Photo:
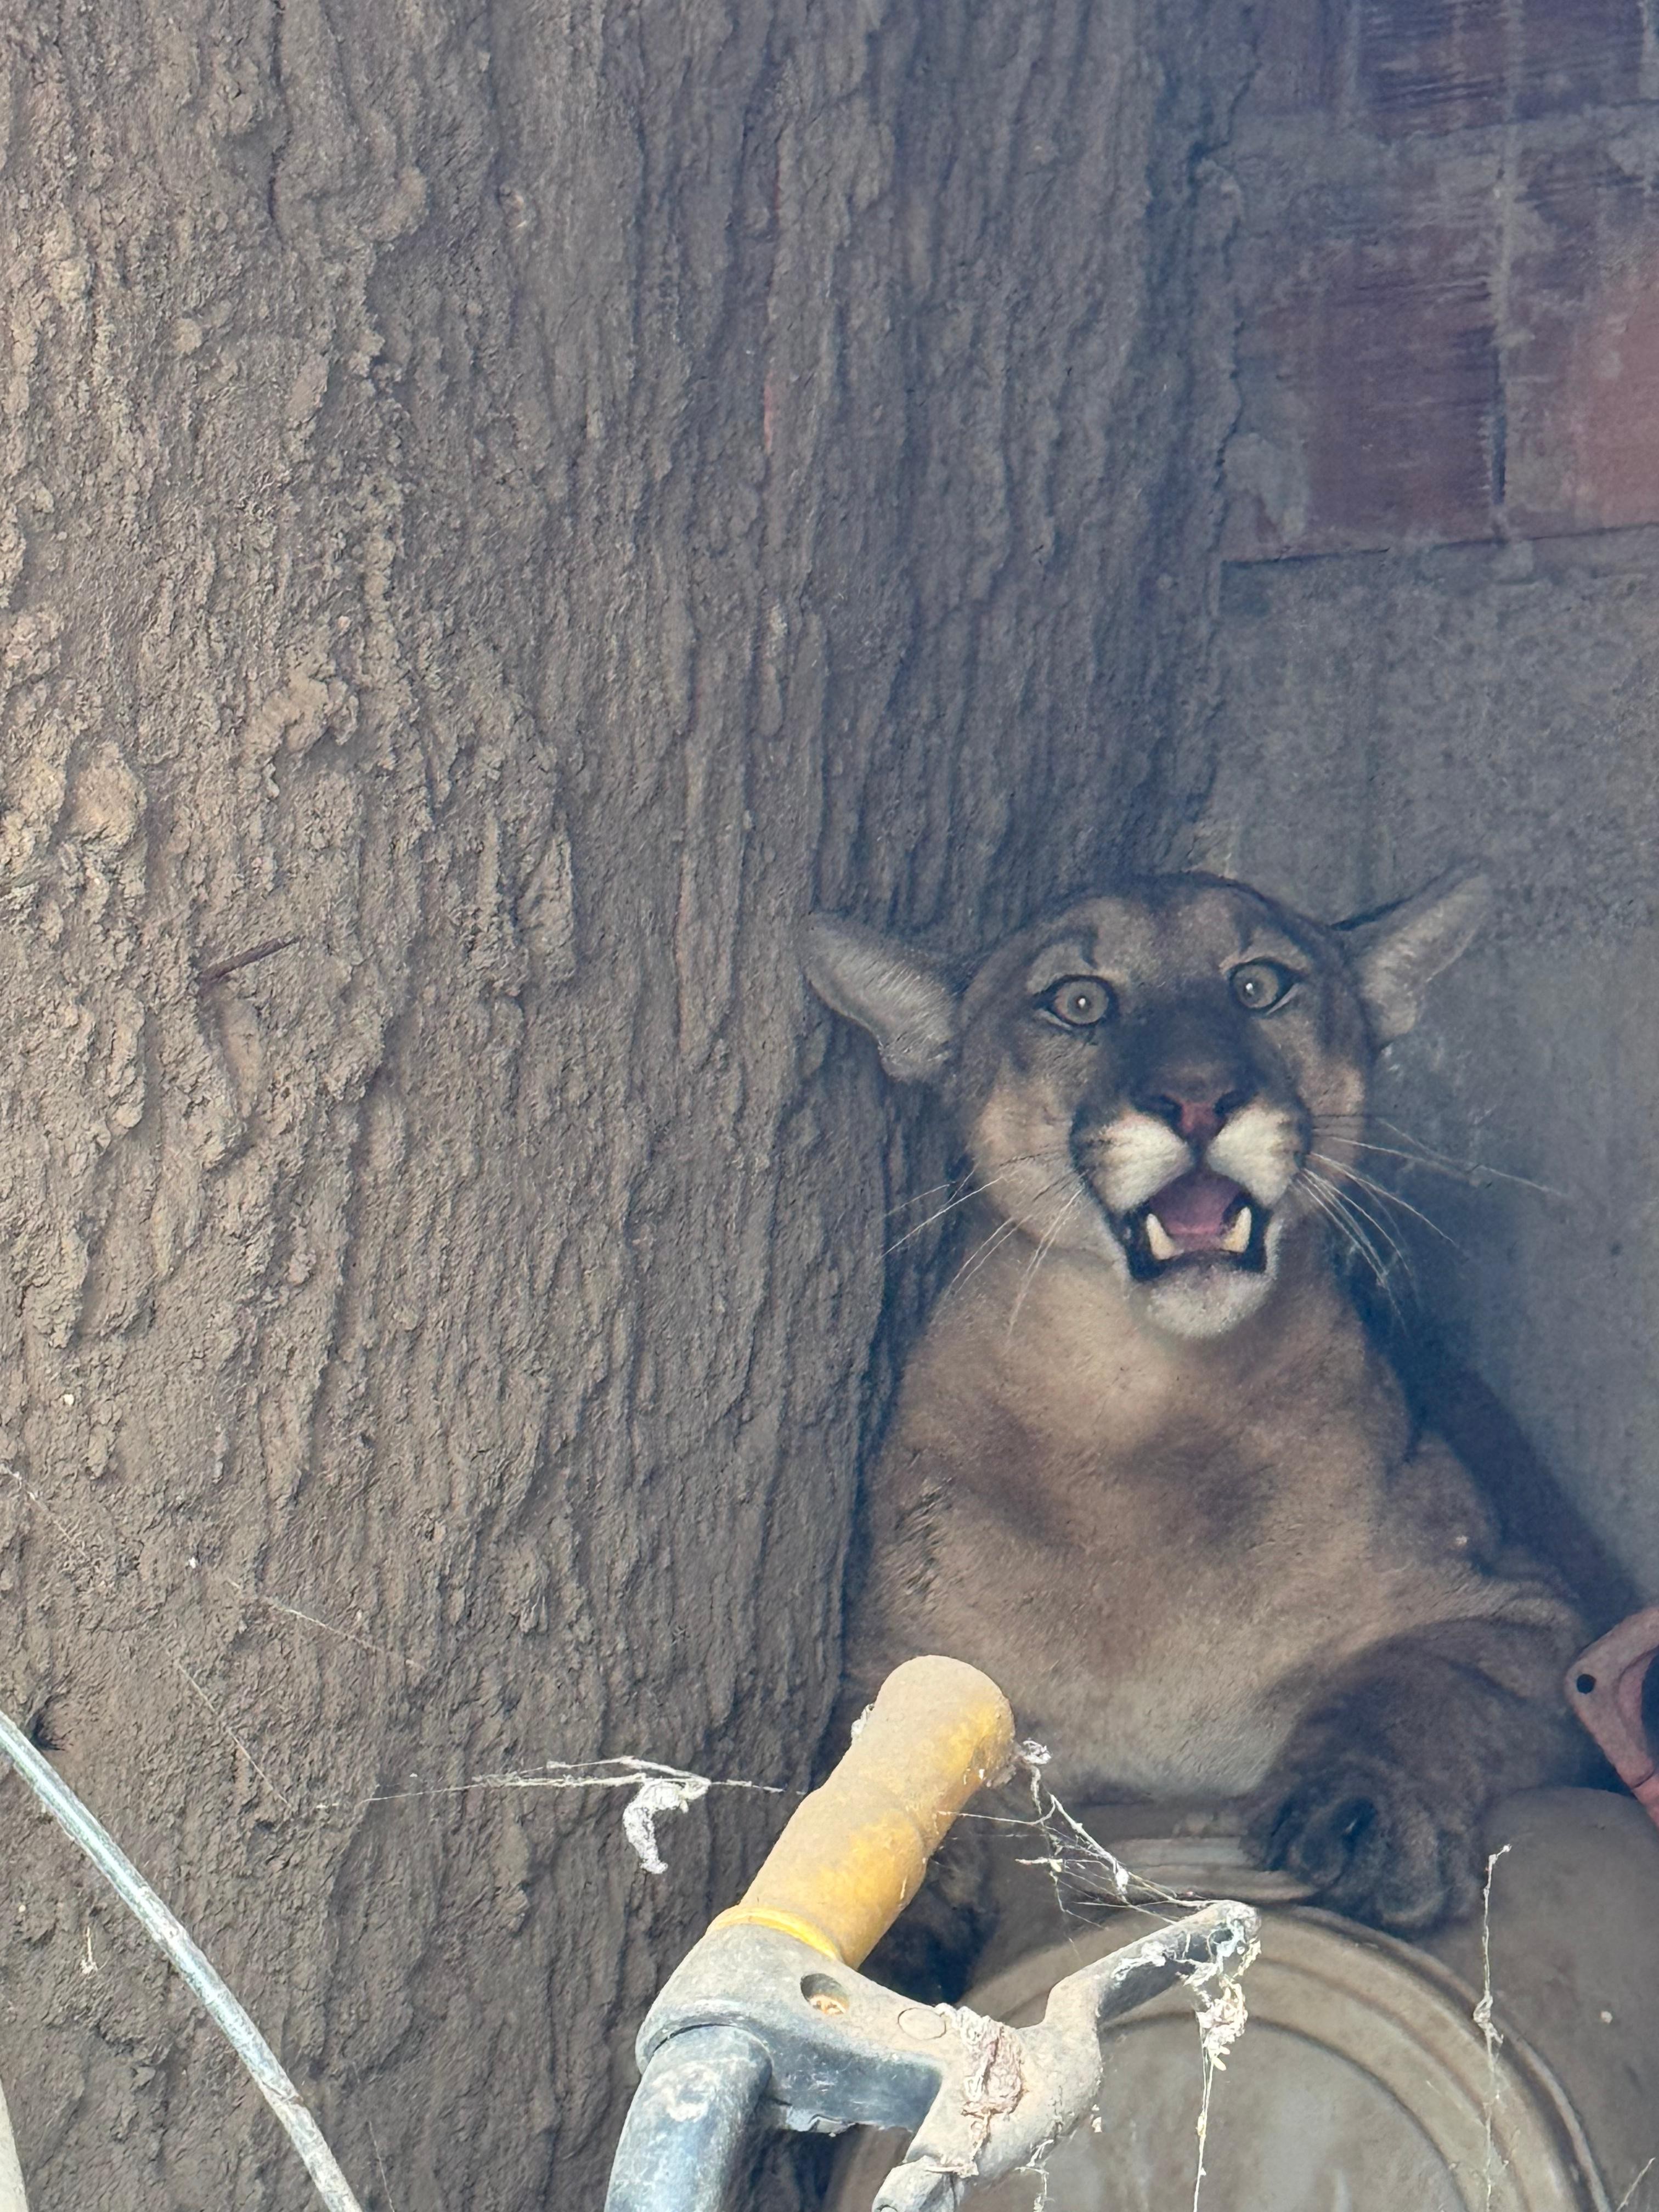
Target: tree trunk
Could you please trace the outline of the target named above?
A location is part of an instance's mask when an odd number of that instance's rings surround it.
[[[801,1784],[836,1683],[841,1569],[883,1344],[883,1104],[869,1056],[805,1005],[790,942],[809,904],[842,905],[963,950],[1191,814],[1205,779],[1224,347],[1204,344],[1224,213],[1197,157],[1212,123],[1190,60],[1200,19],[1146,0],[576,4],[25,0],[6,27],[0,241],[10,315],[0,545],[2,1090],[1,1693],[192,1929],[283,2055],[368,2207],[597,2205],[648,1994],[778,1821],[776,1801],[732,1792],[664,1826],[668,1875],[650,1876],[621,1838],[615,1795],[461,1786],[554,1760],[635,1752],[725,1777]],[[39,2205],[300,2207],[309,2185],[216,2034],[14,1779],[0,1795],[10,1881],[0,2069]]]

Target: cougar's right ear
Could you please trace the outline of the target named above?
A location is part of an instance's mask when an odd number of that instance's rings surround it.
[[[1462,953],[1491,911],[1493,902],[1490,882],[1479,869],[1463,866],[1451,871],[1421,892],[1376,915],[1338,924],[1351,972],[1378,1046],[1393,1041],[1414,1028],[1429,983]]]
[[[898,1081],[930,1081],[943,1074],[955,1054],[957,1001],[931,963],[873,930],[837,916],[818,914],[808,918],[800,937],[803,966],[814,991],[834,1010],[861,1025],[874,1037],[884,1069]]]

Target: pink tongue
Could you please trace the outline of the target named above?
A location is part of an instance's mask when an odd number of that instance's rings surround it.
[[[1156,1194],[1150,1206],[1170,1236],[1192,1239],[1218,1238],[1225,1229],[1227,1214],[1243,1194],[1242,1185],[1205,1170],[1195,1170],[1175,1181]]]

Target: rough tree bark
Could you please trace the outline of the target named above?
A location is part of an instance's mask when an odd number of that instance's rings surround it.
[[[1,26],[0,246],[9,324],[0,529],[1,1691],[222,1964],[308,2093],[368,2205],[597,2204],[637,2017],[657,1978],[768,1832],[769,1802],[724,1797],[676,1823],[656,1881],[620,1844],[611,1800],[455,1787],[472,1777],[622,1751],[799,1785],[834,1692],[842,1563],[883,1302],[881,1103],[868,1061],[803,1006],[789,934],[815,897],[971,947],[1014,914],[1187,819],[1204,781],[1224,349],[1204,343],[1224,213],[1200,157],[1225,120],[1196,80],[1200,15],[1143,0],[578,4],[439,0],[20,0]],[[0,2069],[41,2205],[299,2207],[309,2191],[262,2107],[160,1964],[10,1780],[0,1785],[9,1915],[0,1959]]]

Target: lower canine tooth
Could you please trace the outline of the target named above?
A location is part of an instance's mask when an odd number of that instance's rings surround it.
[[[1220,1248],[1230,1255],[1242,1255],[1247,1252],[1249,1244],[1253,1225],[1252,1210],[1249,1206],[1241,1206],[1236,1219],[1224,1233]]]
[[[1148,1244],[1152,1258],[1161,1263],[1176,1257],[1178,1248],[1154,1212],[1146,1216],[1146,1227]]]

